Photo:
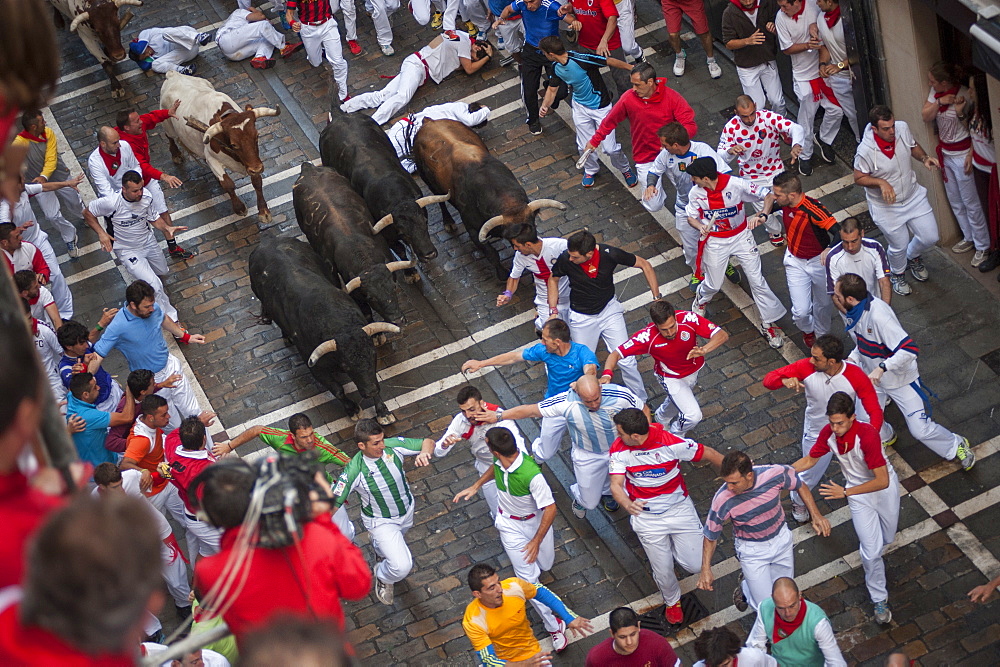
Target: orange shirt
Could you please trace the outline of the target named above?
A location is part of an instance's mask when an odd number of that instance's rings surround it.
[[[153,476],[154,481],[151,489],[144,495],[154,496],[161,492],[168,482],[157,473],[158,464],[165,461],[163,445],[163,430],[147,427],[141,419],[136,421],[128,437],[124,457],[135,460],[141,469],[149,471]]]

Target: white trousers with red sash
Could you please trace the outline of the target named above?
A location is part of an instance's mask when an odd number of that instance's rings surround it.
[[[341,105],[341,109],[346,112],[354,112],[362,109],[379,107],[371,117],[380,125],[386,123],[411,100],[416,91],[429,77],[429,73],[418,54],[414,53],[404,59],[399,72],[389,83],[386,87],[378,91],[372,91],[355,96]]]
[[[729,237],[711,236],[699,243],[698,266],[696,273],[704,274],[704,280],[698,285],[695,302],[706,305],[720,291],[730,257],[736,257],[742,267],[754,301],[758,308],[763,323],[774,323],[788,312],[763,278],[759,250],[750,231],[745,225],[739,232]]]

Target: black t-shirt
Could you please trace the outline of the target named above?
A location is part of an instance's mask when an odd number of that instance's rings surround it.
[[[613,276],[615,269],[619,266],[635,267],[636,258],[633,254],[612,246],[597,244],[597,251],[600,255],[597,274],[594,278],[589,277],[586,271],[569,259],[568,251],[564,251],[558,258],[551,269],[553,276],[568,276],[570,283],[570,305],[574,312],[589,315],[599,314],[615,296],[615,289]]]

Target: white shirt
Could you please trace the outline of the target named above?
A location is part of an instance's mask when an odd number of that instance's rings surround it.
[[[107,216],[111,217],[116,249],[120,250],[129,249],[134,250],[157,246],[150,223],[160,217],[154,210],[153,198],[148,189],[143,188],[140,200],[131,203],[118,191],[109,196],[104,196],[94,200],[87,206],[88,210],[99,218]]]
[[[762,650],[744,646],[740,650],[736,657],[739,667],[778,667],[778,662],[772,657]],[[706,663],[702,660],[695,663],[693,667],[706,667]]]
[[[996,152],[994,143],[992,138],[987,136],[983,133],[982,129],[975,126],[970,126],[970,133],[974,153],[973,166],[977,169],[987,174],[991,173],[992,167],[996,162]]]
[[[536,292],[535,305],[543,308],[547,306],[547,280],[551,275],[551,269],[558,257],[567,249],[568,241],[562,238],[540,238],[542,247],[538,256],[530,256],[515,251],[509,278],[517,280],[526,270],[533,275]],[[568,277],[564,276],[559,278],[559,304],[568,303],[570,290]]]
[[[41,252],[30,242],[22,241],[20,248],[13,253],[3,250],[4,255],[13,267],[15,273],[22,270],[34,270],[33,261],[36,254]]]
[[[439,36],[441,43],[434,47],[427,45],[419,50],[418,55],[421,60],[421,65],[425,67],[434,83],[439,83],[450,74],[461,67],[460,58],[471,59],[471,39],[467,33],[456,32],[457,40],[451,40],[444,36]]]
[[[862,238],[860,250],[853,255],[844,248],[842,243],[833,246],[827,255],[826,260],[827,292],[832,295],[837,279],[848,272],[864,278],[869,293],[877,298],[881,298],[881,289],[878,281],[882,278],[889,278],[890,270],[885,250],[879,242],[872,239]]]
[[[885,389],[894,389],[916,382],[919,378],[917,363],[918,348],[912,339],[902,327],[896,315],[890,306],[877,299],[873,299],[855,326],[851,327],[848,332],[857,345],[848,357],[867,374],[878,368],[880,363],[885,363],[886,369],[880,380],[880,385]]]
[[[837,643],[831,624],[827,618],[822,618],[814,628],[814,639],[824,657],[824,667],[847,667],[847,664]],[[759,613],[747,639],[746,645],[764,651],[767,645],[768,639],[765,627]]]
[[[231,13],[225,22],[217,31],[215,36],[215,40],[218,44],[219,39],[228,32],[233,31],[248,25],[247,17],[252,13],[248,10],[244,9],[237,9]]]
[[[201,651],[202,661],[206,667],[230,667],[229,661],[221,654],[212,650],[203,648]],[[142,642],[142,648],[146,656],[153,656],[168,649],[166,645],[150,642]],[[170,667],[173,661],[168,661],[163,663],[161,667]]]
[[[424,120],[437,120],[444,119],[458,121],[470,127],[475,126],[487,120],[491,112],[489,108],[484,106],[470,113],[468,104],[461,102],[451,102],[442,104],[430,106],[417,113],[405,116],[388,129],[387,134],[397,153],[408,172],[413,173],[417,170],[412,160],[404,157],[412,154],[412,142]]]
[[[56,303],[51,293],[45,286],[39,286],[39,296],[35,303],[30,306],[32,317],[50,326],[53,324],[48,314],[45,309],[48,305]]]
[[[141,167],[130,145],[122,139],[119,143],[119,153],[120,165],[114,175],[110,174],[100,154],[100,147],[95,149],[88,158],[87,169],[94,187],[100,197],[104,197],[122,189],[122,177],[128,171],[135,171],[141,175],[142,173]]]
[[[801,125],[770,110],[759,109],[752,127],[745,125],[739,117],[735,116],[726,123],[721,133],[717,151],[727,159],[732,159],[732,155],[728,151],[737,144],[745,150],[737,156],[741,178],[756,180],[770,179],[785,169],[781,157],[781,144],[786,141],[794,145],[803,145],[805,133]]]
[[[957,112],[954,104],[950,104],[944,111],[939,110],[935,117],[936,124],[940,141],[946,143],[953,143],[965,140],[970,134],[966,124],[958,118]],[[966,113],[971,110],[971,100],[970,93],[967,87],[961,86],[955,97],[963,97],[966,101]],[[969,150],[957,151],[944,149],[943,154],[951,156],[964,156]],[[935,102],[935,91],[931,87],[926,101],[930,103]]]
[[[783,51],[795,44],[807,43],[810,41],[809,26],[816,23],[819,10],[812,0],[803,0],[803,8],[802,13],[797,20],[790,17],[779,9],[775,21],[776,34],[780,49]],[[819,78],[819,55],[818,50],[809,49],[789,56],[792,64],[793,80],[798,81],[808,81]]]
[[[689,151],[681,156],[674,155],[662,148],[653,163],[649,173],[665,176],[670,183],[674,186],[676,191],[675,210],[685,208],[688,201],[688,194],[693,184],[692,180],[686,173],[686,168],[696,159],[702,157],[710,157],[716,162],[718,173],[730,173],[731,169],[724,159],[709,145],[699,141],[691,141]]]
[[[551,505],[555,502],[550,488],[541,472],[533,476],[528,485],[530,493],[521,497],[502,491],[498,488],[498,504],[501,514],[512,516],[526,517],[532,514],[537,514],[541,509]],[[496,461],[497,475],[506,477],[517,470],[523,463],[525,454],[521,452],[509,468],[504,468],[502,463]],[[504,479],[504,486],[509,489],[509,483]]]
[[[31,197],[43,192],[42,185],[34,183],[26,183],[19,200],[11,210],[10,204],[6,200],[0,201],[0,223],[10,222],[19,227],[30,221],[36,223],[22,230],[22,240],[33,244],[37,246],[48,240],[48,236],[38,223],[29,203]]]
[[[717,186],[718,190],[710,192],[701,186],[693,185],[688,195],[688,204],[685,211],[687,216],[706,223],[714,214],[716,216],[712,234],[729,236],[745,227],[746,217],[743,202],[762,202],[770,192],[769,188],[738,177],[720,174]]]
[[[147,502],[150,500],[144,495],[140,489],[140,482],[143,471],[132,469],[120,470],[122,478],[122,488],[127,496],[135,498],[140,498]],[[166,518],[150,504],[151,521],[155,523],[161,540],[165,539],[171,535],[172,530]],[[93,497],[99,497],[100,493],[99,489],[95,487],[92,491]]]
[[[607,453],[617,437],[617,433],[613,420],[614,416],[623,409],[629,408],[642,409],[644,403],[627,388],[611,383],[601,385],[601,406],[592,412],[583,402],[577,393],[572,389],[544,400],[537,405],[542,418],[565,417],[573,446],[594,453]]]
[[[61,380],[58,370],[58,364],[63,354],[62,348],[54,331],[43,321],[38,321],[33,340],[37,351],[48,380],[55,396],[56,401],[65,400],[66,390]]]
[[[827,22],[821,11],[816,21],[819,37],[828,50],[831,64],[836,64],[842,62],[846,63],[848,59],[842,17],[836,22],[832,28],[828,27]],[[847,68],[838,72],[837,76],[850,76],[850,72]]]
[[[877,178],[885,179],[894,189],[896,196],[895,204],[888,204],[884,199],[879,188],[864,188],[869,205],[884,206],[902,206],[912,195],[921,191],[912,167],[911,149],[917,145],[906,121],[895,120],[896,140],[893,159],[888,158],[879,148],[875,142],[873,126],[869,124],[865,129],[854,160],[854,169]]]
[[[515,423],[511,420],[501,420],[495,423],[478,423],[474,425],[461,412],[456,415],[443,435],[435,444],[434,457],[443,457],[453,450],[455,446],[445,446],[445,440],[453,435],[468,441],[475,460],[476,469],[481,473],[485,472],[487,468],[493,464],[494,458],[486,442],[486,434],[491,428],[498,427],[507,428],[513,435],[520,451],[527,451],[526,444]],[[484,404],[484,408],[493,409],[489,406]]]

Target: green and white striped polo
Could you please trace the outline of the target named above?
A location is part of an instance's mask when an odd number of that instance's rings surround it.
[[[357,491],[363,515],[370,517],[397,518],[406,515],[413,503],[413,497],[404,474],[403,456],[412,456],[420,453],[423,442],[421,438],[385,438],[385,449],[382,457],[375,459],[369,458],[359,451],[344,468],[333,489],[336,505],[341,506],[352,491]]]
[[[494,461],[495,477],[498,494],[498,503],[502,512],[508,515],[522,517],[538,512],[542,508],[554,503],[552,492],[544,478],[538,465],[531,456],[521,452],[510,467],[506,470],[498,460]]]

